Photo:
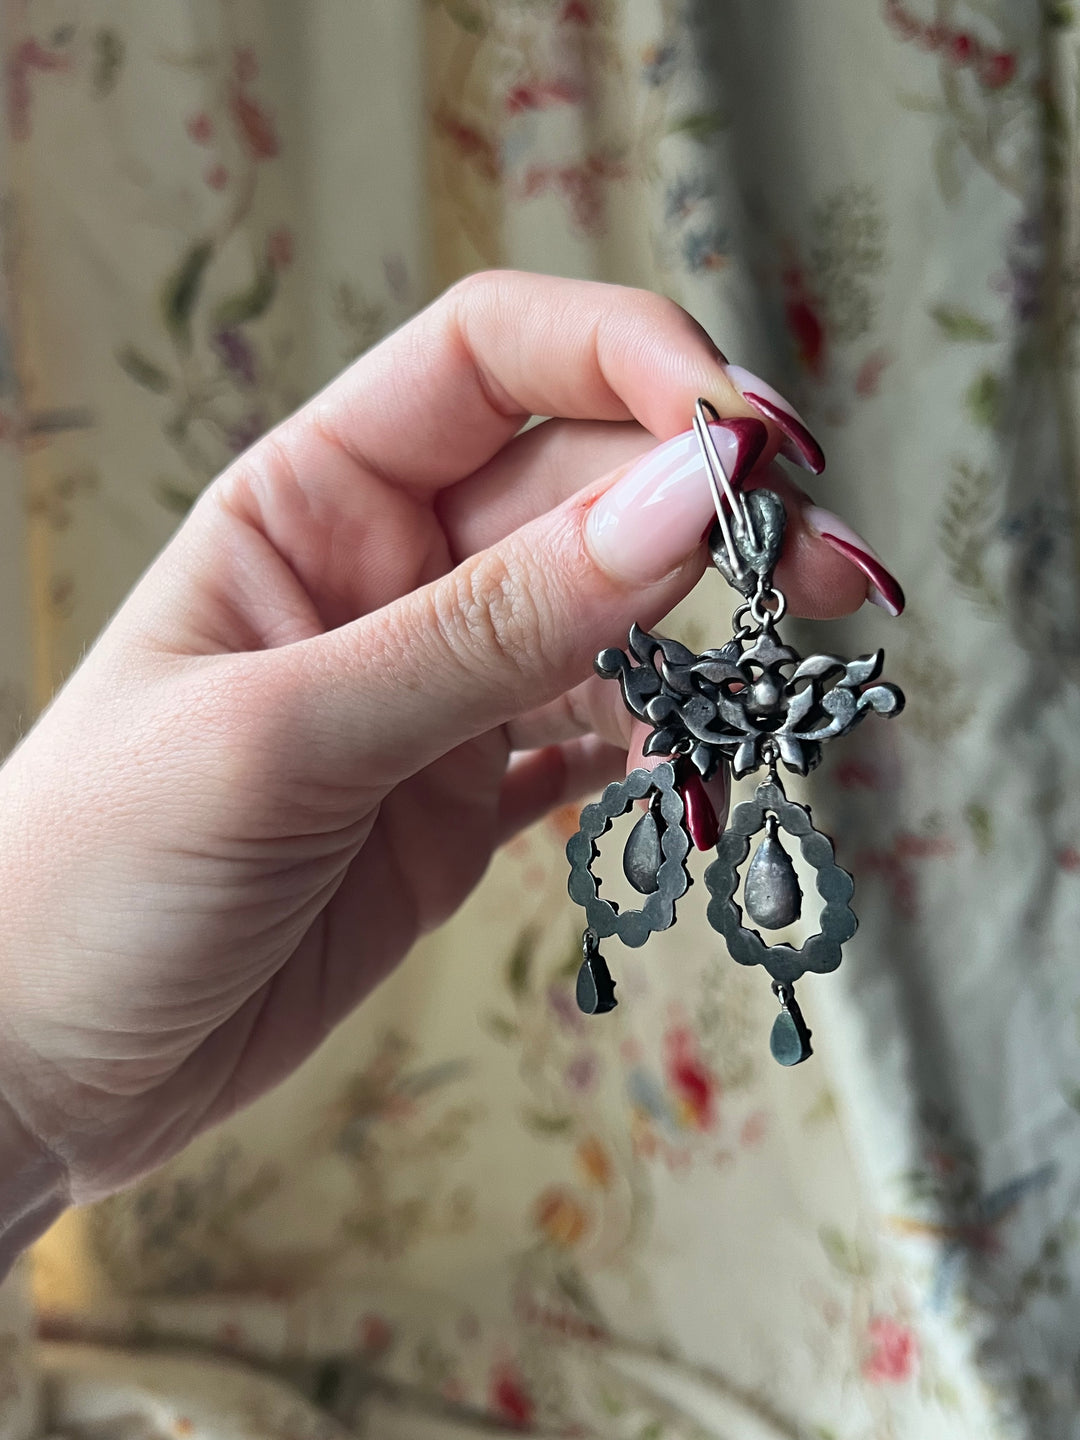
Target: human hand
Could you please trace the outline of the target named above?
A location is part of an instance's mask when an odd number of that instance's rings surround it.
[[[463,281],[240,458],[206,493],[68,684],[0,773],[0,1167],[4,1145],[66,1198],[84,1202],[130,1182],[290,1072],[427,931],[451,914],[480,878],[495,846],[551,808],[608,780],[625,766],[630,722],[614,689],[588,678],[594,653],[665,614],[699,579],[712,509],[703,473],[685,439],[638,466],[636,457],[686,430],[699,394],[725,415],[760,422],[770,407],[744,401],[707,336],[678,306],[643,292],[504,272]],[[806,522],[805,497],[775,472],[792,517],[779,579],[796,614],[837,615],[867,598],[867,576]],[[785,437],[772,421],[736,426],[724,442],[733,465],[766,464]],[[530,414],[560,417],[519,435]]]

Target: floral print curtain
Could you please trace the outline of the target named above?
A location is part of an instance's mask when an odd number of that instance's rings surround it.
[[[462,272],[499,264],[643,285],[671,294],[698,316],[730,356],[771,378],[810,416],[831,457],[817,494],[883,548],[911,596],[901,622],[874,611],[832,628],[828,647],[857,653],[885,643],[910,707],[895,725],[863,728],[816,778],[810,794],[858,879],[862,927],[840,972],[805,987],[818,1057],[789,1073],[768,1058],[769,988],[728,962],[693,902],[647,952],[620,955],[620,1010],[590,1023],[572,1005],[580,919],[565,897],[562,847],[576,817],[561,813],[509,847],[464,913],[425,944],[289,1083],[136,1189],[60,1224],[0,1294],[0,1437],[457,1437],[520,1429],[617,1440],[1067,1440],[1080,1412],[1080,1045],[1080,728],[1076,534],[1079,16],[1062,0],[278,0],[11,0],[5,9],[0,398],[0,733],[9,745],[71,667],[201,488],[259,433]],[[705,582],[668,627],[697,647],[722,640],[729,598]]]

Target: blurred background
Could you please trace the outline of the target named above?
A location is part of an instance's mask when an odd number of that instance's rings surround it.
[[[684,900],[677,929],[613,960],[623,1004],[592,1023],[573,1008],[581,917],[566,897],[562,848],[577,816],[560,814],[511,846],[463,914],[427,942],[291,1082],[136,1189],[62,1223],[0,1293],[0,1437],[425,1437],[519,1431],[620,1440],[1057,1440],[1080,1435],[1080,965],[1080,734],[1075,534],[1078,18],[1059,0],[167,0],[7,0],[0,170],[0,734],[9,746],[69,671],[202,488],[259,434],[462,273],[502,265],[642,285],[670,295],[697,315],[730,358],[763,374],[803,410],[831,459],[813,492],[877,544],[910,595],[901,621],[875,610],[813,633],[819,648],[855,654],[881,645],[910,702],[901,721],[864,726],[817,772],[808,794],[856,878],[861,928],[840,971],[800,987],[818,1054],[789,1072],[767,1054],[774,1003],[763,976],[733,967],[706,923],[701,885]],[[711,576],[668,627],[695,648],[727,639],[731,597]]]

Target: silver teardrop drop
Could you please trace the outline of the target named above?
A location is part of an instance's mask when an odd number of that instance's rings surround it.
[[[755,923],[769,930],[782,929],[799,919],[801,912],[802,894],[792,861],[777,836],[777,821],[773,815],[767,819],[767,834],[757,849],[746,874],[744,890],[745,909]]]
[[[662,862],[661,837],[656,818],[651,808],[642,817],[634,827],[626,843],[623,855],[623,870],[628,881],[640,894],[653,894],[658,888],[658,872]]]

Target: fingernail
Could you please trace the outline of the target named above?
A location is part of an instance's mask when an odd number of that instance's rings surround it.
[[[779,452],[788,460],[818,475],[824,470],[826,462],[823,450],[800,415],[779,392],[751,372],[737,365],[726,365],[726,374],[743,398],[780,429],[784,436]]]
[[[708,783],[704,782],[696,768],[689,766],[679,786],[684,805],[684,818],[694,846],[701,851],[710,850],[716,845],[722,828],[726,823],[728,807],[727,766],[724,762],[715,778]]]
[[[620,579],[649,584],[664,578],[699,547],[716,514],[698,439],[693,431],[685,432],[644,455],[594,504],[586,520],[586,540],[596,560],[606,570]],[[738,487],[750,472],[769,438],[763,423],[742,416],[709,426],[730,484]]]
[[[869,544],[848,525],[831,511],[818,507],[809,507],[802,513],[809,527],[837,552],[856,565],[870,582],[867,598],[893,616],[901,615],[906,603],[902,587]]]

